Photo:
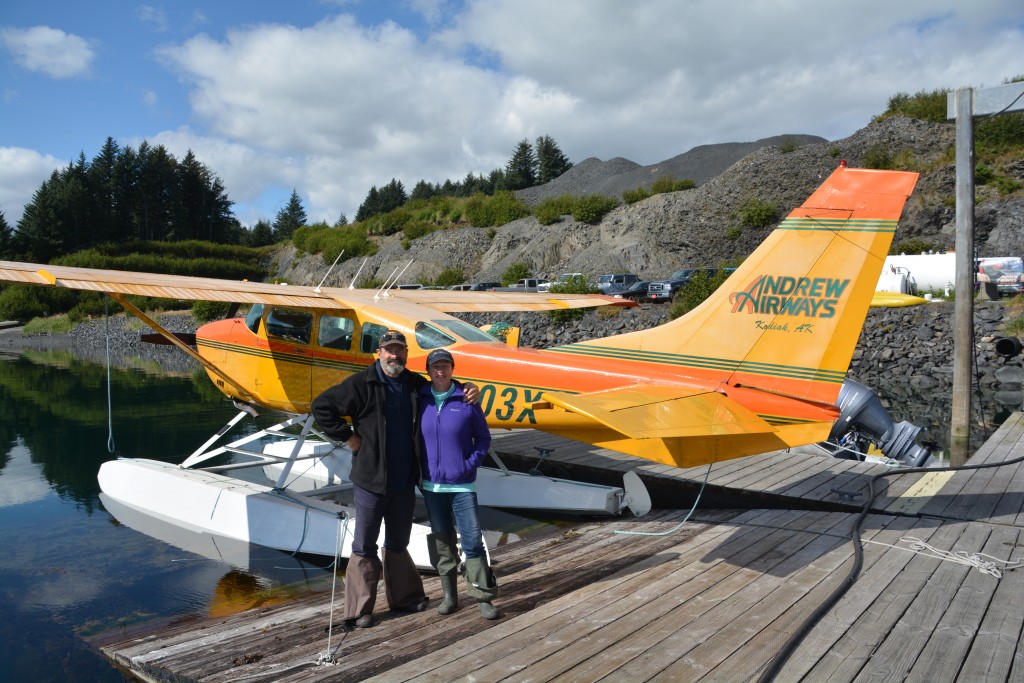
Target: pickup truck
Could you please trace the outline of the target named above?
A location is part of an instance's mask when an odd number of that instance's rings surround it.
[[[648,300],[652,302],[670,302],[679,288],[687,284],[695,273],[702,272],[706,273],[708,278],[715,278],[719,272],[719,268],[688,268],[675,271],[666,280],[652,281],[648,286]],[[723,269],[727,276],[736,270],[735,267]]]
[[[651,281],[648,286],[648,297],[651,302],[670,302],[676,291],[688,282],[690,278],[697,269],[693,268],[688,268],[675,271],[668,278],[664,280]]]
[[[523,278],[518,281],[517,284],[509,287],[498,287],[493,290],[497,292],[539,292],[538,287],[548,283],[548,280],[541,278]]]

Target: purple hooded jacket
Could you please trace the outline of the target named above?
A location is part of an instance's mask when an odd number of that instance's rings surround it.
[[[427,384],[419,389],[420,428],[424,446],[421,452],[421,466],[424,479],[438,484],[467,484],[475,482],[477,469],[483,462],[489,452],[491,440],[489,429],[480,406],[463,403],[464,392],[461,383],[453,381],[455,389],[438,411],[431,390],[431,384]]]

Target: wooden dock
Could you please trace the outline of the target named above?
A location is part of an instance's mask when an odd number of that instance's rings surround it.
[[[379,598],[377,627],[332,635],[333,664],[317,665],[318,654],[328,652],[329,594],[311,595],[282,605],[92,641],[115,663],[140,678],[165,681],[757,681],[792,635],[806,625],[806,635],[777,673],[776,681],[1024,681],[1024,572],[1013,569],[1024,556],[1024,469],[1019,465],[876,478],[888,468],[825,458],[795,467],[793,453],[744,458],[712,469],[707,482],[722,497],[738,492],[752,502],[775,500],[774,509],[699,509],[684,523],[688,510],[661,510],[641,519],[626,517],[580,525],[558,536],[506,545],[493,551],[502,619],[488,623],[470,603],[448,618],[436,614],[390,615]],[[997,465],[1024,455],[1024,414],[1014,414],[976,454],[970,464]],[[809,621],[821,604],[847,581],[855,557],[851,537],[872,480],[879,492],[860,528],[864,564],[848,591],[819,620]],[[663,477],[698,488],[708,469],[678,470],[640,464],[644,477]],[[563,443],[555,449],[561,464],[611,457],[605,452],[570,453]],[[495,450],[511,451],[513,438],[540,437],[511,435],[497,440]],[[424,580],[430,596],[440,595],[437,577]]]

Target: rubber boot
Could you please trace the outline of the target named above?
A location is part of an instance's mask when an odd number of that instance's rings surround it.
[[[467,558],[466,563],[466,578],[469,585],[467,592],[469,596],[478,600],[480,610],[485,619],[496,619],[500,617],[500,613],[491,603],[498,593],[498,588],[496,579],[487,562],[486,558]]]
[[[455,612],[458,608],[458,598],[457,591],[458,575],[456,571],[452,573],[440,576],[442,590],[444,594],[442,602],[436,610],[441,615],[447,615]]]
[[[443,600],[437,611],[442,615],[450,614],[457,610],[458,606],[457,586],[459,557],[453,534],[449,533],[428,534],[428,551],[431,563],[438,572],[441,581],[441,585],[444,595]]]

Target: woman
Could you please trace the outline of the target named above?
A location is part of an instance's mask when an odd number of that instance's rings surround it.
[[[455,359],[446,349],[436,349],[427,356],[427,370],[431,384],[420,388],[421,433],[424,442],[422,469],[424,476],[421,486],[430,521],[431,531],[427,541],[432,563],[440,575],[444,598],[437,611],[444,616],[458,608],[457,587],[459,557],[456,534],[457,529],[466,558],[467,595],[477,599],[481,613],[487,619],[496,619],[501,615],[491,602],[497,594],[497,583],[489,565],[480,530],[475,481],[477,470],[490,450],[490,433],[480,406],[463,403],[463,386],[452,379]]]

